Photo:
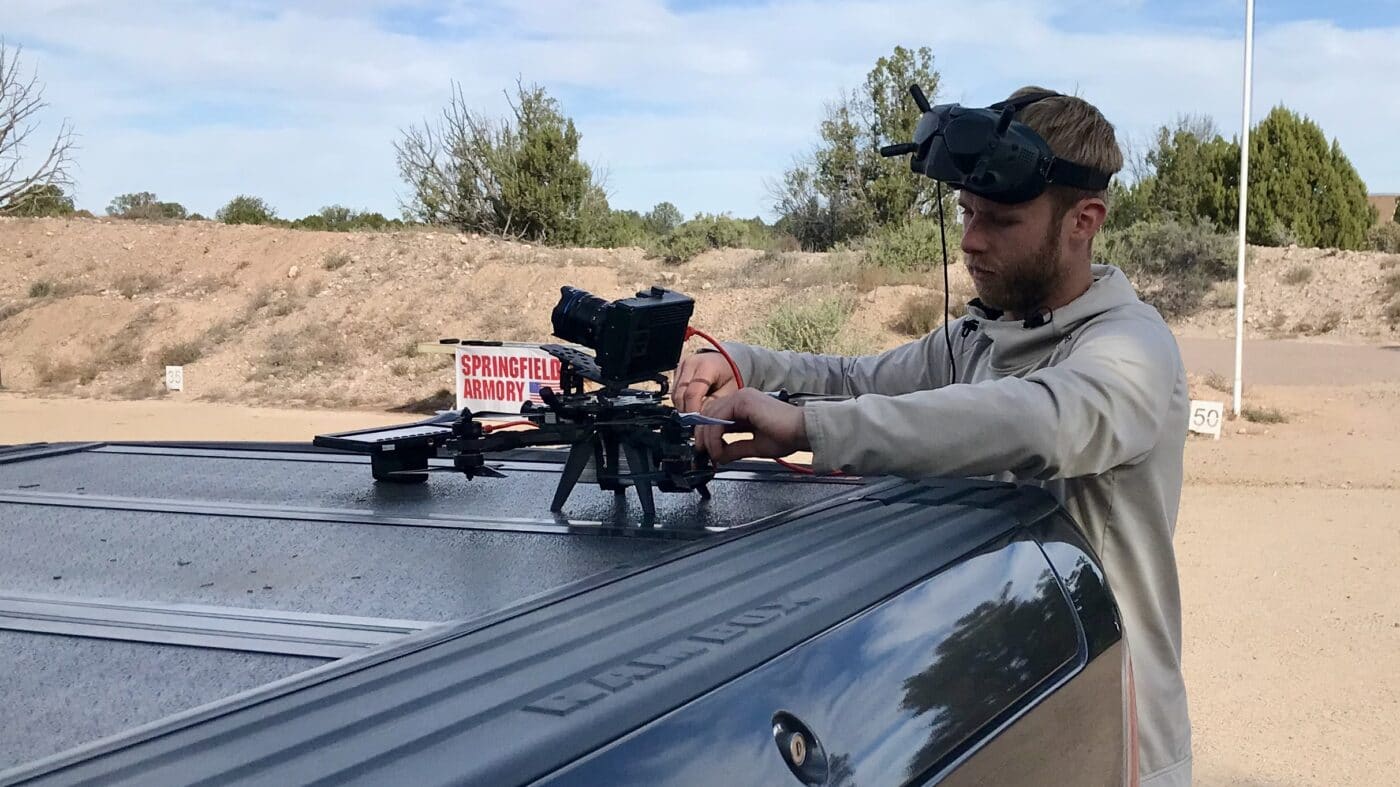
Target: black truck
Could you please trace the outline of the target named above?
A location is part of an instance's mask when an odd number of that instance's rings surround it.
[[[0,784],[140,784],[669,785],[1122,784],[1134,781],[1130,674],[1117,613],[1098,561],[1054,500],[1037,489],[979,482],[810,477],[762,461],[726,465],[709,483],[711,495],[660,495],[648,522],[633,497],[580,483],[563,515],[548,512],[548,492],[565,468],[567,451],[527,447],[485,457],[505,477],[470,481],[443,475],[421,484],[371,483],[367,457],[303,444],[86,443],[9,446],[0,456]]]

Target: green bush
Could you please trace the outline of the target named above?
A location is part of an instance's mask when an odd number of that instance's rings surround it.
[[[722,248],[754,248],[761,239],[753,237],[757,234],[748,222],[725,215],[698,214],[695,218],[682,224],[658,241],[652,249],[653,256],[658,256],[670,264],[687,261],[707,250]]]
[[[116,218],[140,220],[183,219],[187,217],[187,211],[181,204],[173,202],[161,202],[153,192],[140,192],[123,194],[115,197],[106,209],[107,215]]]
[[[588,244],[608,217],[609,205],[601,182],[578,154],[580,135],[574,123],[543,87],[519,84],[510,100],[511,116],[495,120],[472,110],[457,85],[438,122],[410,127],[395,146],[400,174],[412,192],[405,205],[406,215],[431,224],[452,225],[464,231],[502,235],[559,246]]]
[[[7,215],[22,217],[61,217],[73,215],[75,211],[72,198],[64,193],[60,186],[52,184],[31,186],[13,197],[0,213]]]
[[[676,206],[669,202],[660,202],[642,218],[646,231],[655,235],[662,236],[674,230],[684,222],[684,216]]]
[[[1196,311],[1215,282],[1226,280],[1234,275],[1236,252],[1234,235],[1216,232],[1210,223],[1202,219],[1190,224],[1168,219],[1139,222],[1124,229],[1106,231],[1101,234],[1097,250],[1099,258],[1122,269],[1137,288],[1141,298],[1169,319],[1186,316]]]
[[[834,353],[840,350],[839,334],[849,319],[855,304],[850,298],[835,297],[803,303],[783,305],[766,321],[750,331],[747,340],[751,343],[775,349],[814,353]]]
[[[919,218],[898,225],[884,226],[865,240],[866,263],[881,269],[904,272],[928,271],[942,264],[942,247],[937,219]],[[950,261],[956,261],[960,242],[960,225],[951,224],[947,233],[947,243]]]
[[[358,211],[339,205],[331,205],[321,208],[319,212],[290,222],[289,226],[294,229],[343,232],[356,231],[382,231],[393,227],[402,226],[402,220],[390,220],[378,212]]]
[[[276,219],[275,209],[270,206],[260,198],[246,195],[239,195],[232,199],[216,212],[216,220],[228,224],[246,224],[261,225],[274,223]]]

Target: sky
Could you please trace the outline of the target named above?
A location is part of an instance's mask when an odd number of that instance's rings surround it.
[[[0,0],[0,34],[26,73],[36,72],[49,104],[33,137],[37,148],[65,117],[76,128],[76,203],[99,214],[117,194],[147,190],[209,216],[236,194],[258,195],[290,219],[336,204],[398,216],[405,193],[392,148],[405,129],[440,114],[457,82],[470,108],[496,118],[508,112],[504,92],[519,80],[544,86],[578,126],[581,156],[603,174],[613,207],[645,211],[663,200],[674,203],[688,216],[700,211],[772,218],[768,186],[816,143],[824,104],[860,84],[877,59],[898,46],[931,48],[943,84],[937,99],[985,106],[1027,83],[1078,94],[1100,107],[1124,140],[1139,145],[1159,126],[1185,114],[1208,114],[1227,137],[1240,133],[1243,96],[1244,0],[866,0],[851,3],[810,0],[621,0],[587,3],[547,0]],[[1314,119],[1343,148],[1373,193],[1400,192],[1400,158],[1394,140],[1400,116],[1400,0],[1331,3],[1262,0],[1256,5],[1253,120],[1281,103]]]

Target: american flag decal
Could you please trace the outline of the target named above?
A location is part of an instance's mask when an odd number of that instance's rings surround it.
[[[527,388],[528,396],[528,401],[542,405],[544,402],[540,394],[541,389],[545,387],[544,383],[537,381],[530,381]]]

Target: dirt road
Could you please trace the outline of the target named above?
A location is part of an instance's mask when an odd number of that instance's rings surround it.
[[[1246,339],[1244,349],[1244,370],[1242,375],[1246,385],[1303,385],[1328,386],[1400,381],[1400,344],[1378,345],[1341,344],[1290,340]],[[1235,344],[1233,339],[1197,338],[1179,338],[1178,342],[1187,368],[1201,375],[1217,372],[1229,380],[1233,379]]]

